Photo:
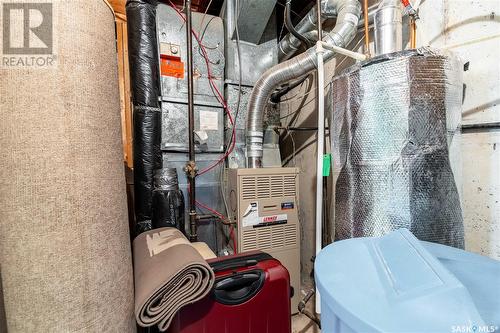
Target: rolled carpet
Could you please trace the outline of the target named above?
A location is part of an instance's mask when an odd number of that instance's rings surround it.
[[[208,294],[213,285],[215,277],[213,271],[199,253],[177,228],[161,228],[139,234],[133,242],[135,287],[135,312],[137,323],[143,327],[158,326],[159,330],[163,332],[167,330],[174,315],[185,305],[198,301]]]

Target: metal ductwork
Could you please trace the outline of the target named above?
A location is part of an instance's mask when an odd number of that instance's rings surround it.
[[[278,46],[279,49],[278,56],[279,61],[284,61],[292,57],[301,45],[301,41],[292,34],[290,32],[281,40]],[[299,22],[295,28],[299,33],[305,36],[310,36],[310,33],[317,31],[317,10],[314,6],[303,19]],[[337,5],[339,1],[331,0],[323,0],[321,4],[321,15],[322,21],[337,17]]]
[[[403,49],[402,34],[402,19],[401,0],[382,0],[379,5],[374,18],[375,46],[375,54],[378,55],[401,51]]]
[[[315,69],[317,64],[316,53],[316,48],[312,47],[305,52],[291,59],[277,65],[271,68],[264,73],[256,83],[249,100],[248,106],[247,127],[247,167],[252,168],[257,168],[262,167],[263,147],[263,138],[264,134],[263,121],[265,108],[272,92],[280,85],[298,77],[302,76]],[[328,9],[328,13],[337,13],[337,23],[333,30],[323,38],[323,41],[331,45],[341,47],[346,47],[352,40],[356,34],[359,18],[361,14],[361,6],[357,0],[331,0],[329,1],[324,1],[323,9]],[[324,51],[324,60],[326,61],[334,57],[335,53],[331,51]],[[300,26],[296,28],[300,32]],[[309,13],[306,18],[310,16]]]

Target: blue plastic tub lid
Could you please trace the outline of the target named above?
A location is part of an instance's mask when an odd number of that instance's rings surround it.
[[[452,332],[453,327],[482,327],[486,325],[475,306],[467,288],[406,229],[401,229],[379,238],[358,238],[337,242],[323,249],[317,257],[315,265],[316,283],[322,298],[322,316],[334,315],[355,331],[362,332]]]

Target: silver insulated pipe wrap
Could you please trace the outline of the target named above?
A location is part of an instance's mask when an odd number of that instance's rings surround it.
[[[272,92],[280,85],[304,75],[316,68],[316,47],[312,47],[303,53],[291,59],[274,66],[266,71],[259,79],[256,83],[249,99],[248,105],[247,128],[246,134],[247,146],[247,168],[258,168],[262,167],[264,127],[263,127],[265,108]],[[333,30],[323,38],[323,41],[332,45],[342,47],[346,47],[354,37],[356,33],[358,22],[361,12],[361,6],[357,0],[329,0],[330,5],[329,10],[336,9],[337,15],[337,23]],[[334,57],[335,53],[330,51],[324,51],[324,58],[325,62]]]
[[[419,49],[379,56],[364,64],[354,66],[332,80],[333,107],[330,111],[331,141],[334,161],[335,197],[335,239],[340,240],[353,237],[380,236],[399,228],[408,228],[418,239],[464,248],[464,235],[459,186],[461,176],[459,159],[461,108],[463,90],[462,79],[462,65],[456,57],[429,49]]]

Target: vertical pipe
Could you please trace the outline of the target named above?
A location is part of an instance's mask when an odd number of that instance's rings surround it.
[[[323,50],[321,41],[318,41],[317,46],[317,103],[318,117],[317,122],[318,126],[317,139],[317,168],[316,191],[316,233],[315,237],[316,245],[316,256],[322,250],[322,244],[323,204],[323,165],[324,143],[325,136],[324,129],[325,125],[324,102],[324,67]],[[320,299],[318,291],[316,293],[316,312],[320,314]]]
[[[317,26],[318,30],[317,53],[317,97],[316,95],[317,103],[318,128],[317,137],[317,163],[316,196],[316,233],[315,237],[316,253],[317,256],[322,247],[322,236],[323,214],[323,177],[322,173],[323,167],[324,139],[324,124],[325,120],[324,113],[324,72],[322,38],[323,40],[322,31],[323,33],[321,15],[321,0],[317,0]],[[315,305],[316,313],[320,313],[320,296],[318,290],[316,289]]]
[[[188,85],[188,129],[189,151],[189,160],[186,166],[186,171],[189,181],[189,207],[190,229],[190,241],[197,241],[196,210],[196,188],[195,179],[196,175],[194,126],[194,95],[193,72],[192,38],[191,0],[186,0],[185,4],[186,26],[187,52]]]
[[[367,57],[370,58],[370,47],[369,28],[369,21],[368,8],[369,8],[368,4],[368,0],[364,0],[364,6],[363,10],[364,18],[364,23],[365,43],[365,52],[364,52]]]
[[[410,47],[411,49],[415,49],[416,47],[416,21],[414,17],[410,17]]]
[[[318,38],[319,41],[322,41],[323,37],[322,24],[322,19],[321,4],[321,0],[317,0],[317,5],[316,3],[317,9],[316,7],[317,20]]]
[[[375,54],[379,55],[403,50],[402,43],[402,14],[400,0],[383,0],[381,3],[375,14],[374,24],[375,36]]]
[[[232,39],[234,31],[235,31],[235,14],[236,16],[234,9],[234,0],[226,0],[226,6],[225,11],[226,11],[225,15],[226,21],[226,31],[228,39]]]

